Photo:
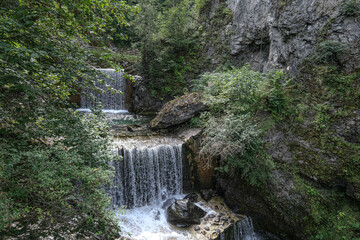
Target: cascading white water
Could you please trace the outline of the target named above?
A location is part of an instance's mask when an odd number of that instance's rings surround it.
[[[260,238],[255,235],[253,226],[252,221],[250,217],[246,217],[246,218],[238,222],[234,225],[234,240],[260,240],[258,239]]]
[[[233,234],[229,234],[229,232],[224,232],[220,234],[220,240],[261,240],[262,238],[254,232],[252,221],[250,217],[247,217],[239,221],[233,225],[231,231],[232,229]]]
[[[138,207],[157,204],[173,195],[181,194],[182,190],[182,156],[181,145],[160,145],[155,147],[141,148],[119,149],[119,154],[123,155],[123,161],[118,161],[111,163],[116,171],[113,185],[107,190],[112,197],[112,202],[113,206],[125,206],[128,208]]]
[[[189,232],[174,230],[167,222],[165,216],[165,210],[160,206],[168,199],[173,197],[178,198],[182,191],[182,143],[176,141],[171,144],[155,144],[159,139],[151,139],[148,143],[145,139],[133,142],[131,140],[119,143],[118,154],[124,157],[122,161],[116,161],[111,163],[115,170],[114,184],[107,190],[112,197],[112,203],[113,207],[125,206],[130,209],[123,215],[121,210],[118,215],[121,224],[122,234],[124,237],[131,233],[131,239],[151,240],[176,239],[191,239]],[[132,144],[134,144],[142,147],[137,147]],[[172,139],[165,139],[168,141]]]
[[[123,77],[123,72],[121,71],[116,72],[115,69],[97,69],[110,77],[105,79],[105,83],[101,84],[97,83],[97,87],[105,91],[102,93],[98,93],[92,90],[86,89],[82,89],[81,102],[81,106],[80,111],[86,111],[95,106],[96,104],[87,96],[94,95],[101,104],[105,112],[110,110],[125,111],[125,93],[126,83]],[[122,94],[114,93],[106,87],[107,85],[117,90],[122,92]]]

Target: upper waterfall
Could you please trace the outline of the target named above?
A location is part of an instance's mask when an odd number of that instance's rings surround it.
[[[123,77],[123,72],[121,71],[116,72],[115,69],[96,69],[104,73],[108,76],[103,84],[97,83],[96,86],[105,92],[99,93],[92,90],[86,89],[82,89],[81,100],[81,109],[78,109],[84,111],[88,110],[101,102],[102,107],[105,112],[110,110],[111,111],[126,111],[125,106],[125,95],[126,83]],[[121,92],[121,94],[115,93],[110,89],[108,89],[108,86]],[[89,96],[91,95],[95,96],[98,102],[96,104]]]

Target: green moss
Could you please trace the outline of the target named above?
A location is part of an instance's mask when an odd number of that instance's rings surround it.
[[[340,239],[348,240],[353,239],[358,239],[360,236],[359,228],[360,230],[360,209],[357,203],[346,198],[341,191],[334,189],[333,190],[325,189],[315,185],[311,182],[305,180],[298,176],[295,179],[296,190],[304,196],[306,206],[309,211],[309,215],[304,218],[305,222],[305,232],[309,239]]]

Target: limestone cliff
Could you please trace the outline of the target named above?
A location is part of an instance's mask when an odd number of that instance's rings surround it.
[[[275,68],[285,69],[290,73],[297,89],[289,93],[292,99],[291,116],[276,123],[263,139],[268,153],[275,162],[271,180],[266,186],[254,187],[241,180],[218,173],[217,180],[217,190],[226,196],[228,203],[241,212],[246,213],[253,217],[258,225],[267,230],[291,239],[352,239],[359,234],[358,222],[350,220],[359,218],[360,184],[360,167],[359,163],[360,149],[360,96],[360,24],[359,1],[313,0],[228,0],[224,2],[213,0],[206,5],[201,13],[207,15],[203,20],[203,30],[217,35],[204,45],[204,55],[214,67],[226,62],[238,66],[249,63],[252,67],[260,71],[265,71]],[[315,60],[323,43],[330,43],[334,46],[344,46],[344,54],[334,55],[336,59],[331,63],[324,61],[320,64]],[[215,25],[213,19],[223,15],[224,26]],[[338,227],[353,233],[346,236],[335,233]],[[231,18],[226,20],[224,13],[229,14],[225,9],[231,9]],[[343,219],[349,219],[347,225],[343,223]]]
[[[214,0],[202,11],[207,17],[203,24],[204,28],[220,36],[220,41],[214,41],[205,46],[206,55],[214,65],[219,62],[224,56],[217,51],[221,48],[229,53],[227,57],[234,66],[249,63],[258,70],[263,71],[273,68],[283,68],[295,73],[305,58],[311,55],[322,41],[327,40],[339,42],[348,45],[350,51],[346,59],[342,59],[345,68],[350,72],[360,66],[360,54],[359,50],[360,38],[360,26],[359,19],[356,15],[346,14],[346,9],[342,8],[344,1],[335,0],[228,0],[224,3],[218,0]],[[222,26],[216,28],[212,24],[213,19],[224,6],[232,10],[232,19]]]

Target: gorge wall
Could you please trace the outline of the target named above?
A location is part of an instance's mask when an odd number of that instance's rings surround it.
[[[347,70],[351,71],[359,67],[360,61],[359,47],[360,37],[359,19],[356,14],[348,13],[343,1],[334,0],[229,0],[225,2],[217,0],[212,0],[203,9],[202,14],[206,15],[203,26],[206,31],[219,36],[217,41],[210,41],[205,48],[207,56],[213,64],[219,63],[221,58],[227,57],[233,65],[241,65],[249,63],[258,70],[265,71],[274,68],[281,68],[286,69],[293,73],[297,72],[304,59],[312,54],[320,43],[326,40],[347,44],[349,48],[349,55],[342,62]],[[220,15],[226,25],[219,26],[213,23],[213,19]],[[229,14],[224,8],[231,9],[231,16],[226,22],[224,16]],[[225,49],[227,56],[222,55]]]
[[[212,66],[210,70],[225,63],[237,66],[249,64],[258,71],[267,71],[274,68],[283,69],[290,73],[296,85],[301,85],[294,94],[299,98],[292,109],[293,116],[276,123],[263,139],[268,153],[272,158],[275,164],[272,174],[272,179],[266,186],[254,187],[239,179],[218,173],[217,178],[217,190],[226,196],[228,203],[233,207],[252,216],[256,224],[262,228],[291,239],[342,239],[342,236],[329,229],[342,228],[357,232],[355,221],[352,227],[343,223],[342,213],[353,219],[359,218],[360,184],[359,174],[360,128],[360,99],[358,93],[360,89],[360,26],[359,9],[352,12],[350,6],[359,7],[359,1],[313,0],[231,0],[225,1],[214,0],[206,4],[202,11],[204,35],[210,40],[204,46],[204,56]],[[327,42],[336,46],[344,46],[344,54],[337,54],[328,49],[334,58],[334,62],[324,61],[320,64],[315,61],[319,54],[324,54],[321,49]],[[346,87],[338,80],[328,84],[330,68],[337,68],[335,77],[346,76],[352,79]],[[354,91],[354,95],[351,99],[340,95],[344,92]],[[348,235],[344,239],[352,239],[353,235]]]

